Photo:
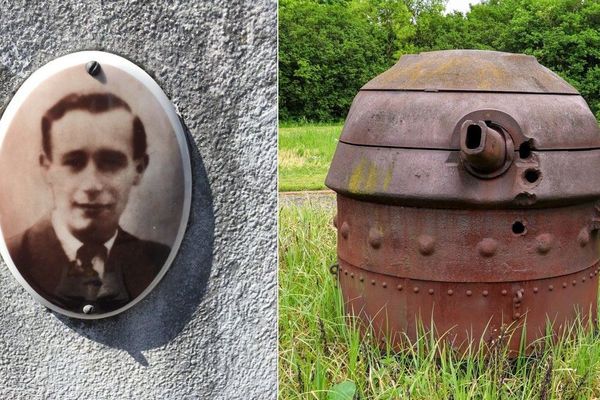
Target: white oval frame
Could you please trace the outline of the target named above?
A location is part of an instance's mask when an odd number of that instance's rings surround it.
[[[191,192],[192,186],[190,154],[186,135],[174,106],[160,87],[148,73],[130,61],[114,54],[98,51],[83,51],[66,55],[53,60],[43,66],[31,74],[22,85],[10,101],[0,120],[0,148],[4,142],[8,129],[16,113],[41,82],[64,69],[81,65],[82,69],[89,61],[96,61],[101,65],[108,65],[117,68],[130,75],[141,83],[151,92],[166,114],[175,133],[183,165],[184,190],[182,215],[178,231],[170,251],[169,255],[155,278],[141,294],[121,308],[107,313],[95,314],[76,313],[59,307],[51,303],[33,289],[21,275],[9,254],[4,235],[0,229],[0,253],[13,275],[17,280],[37,302],[52,310],[69,317],[89,320],[105,318],[119,314],[135,305],[148,295],[162,279],[170,267],[180,247],[189,219],[191,203]]]

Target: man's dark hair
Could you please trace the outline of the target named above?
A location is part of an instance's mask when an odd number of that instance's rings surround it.
[[[121,108],[131,112],[130,106],[122,99],[110,93],[94,93],[90,94],[70,94],[64,97],[60,100],[46,112],[41,121],[42,137],[42,148],[48,159],[52,160],[51,127],[53,122],[63,117],[68,111],[79,110],[87,111],[93,114],[105,112],[115,109]],[[135,116],[133,123],[133,159],[139,159],[145,157],[146,153],[147,144],[145,128],[139,117]]]

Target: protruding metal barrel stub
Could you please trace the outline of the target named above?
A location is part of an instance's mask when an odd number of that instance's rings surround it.
[[[489,125],[484,121],[465,120],[460,129],[460,137],[461,159],[466,169],[472,174],[480,178],[492,178],[501,174],[506,171],[512,162],[514,149],[510,137],[501,132],[501,127],[497,129]]]

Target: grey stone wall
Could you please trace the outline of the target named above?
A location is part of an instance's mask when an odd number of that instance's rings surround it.
[[[276,372],[276,1],[126,1],[78,0],[16,1],[0,0],[0,107],[4,109],[17,89],[32,72],[57,56],[81,50],[102,50],[116,53],[138,64],[153,76],[176,106],[191,136],[194,186],[191,218],[179,255],[161,283],[145,300],[115,318],[89,322],[76,321],[47,311],[19,286],[4,263],[0,266],[0,399],[275,399]]]

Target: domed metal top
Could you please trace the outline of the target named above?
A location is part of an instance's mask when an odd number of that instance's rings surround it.
[[[364,85],[363,90],[396,90],[419,91],[464,91],[529,93],[578,94],[576,90],[557,75],[537,62],[536,58],[532,56],[491,51],[473,50],[448,50],[421,53],[417,55],[405,55],[391,68]]]

